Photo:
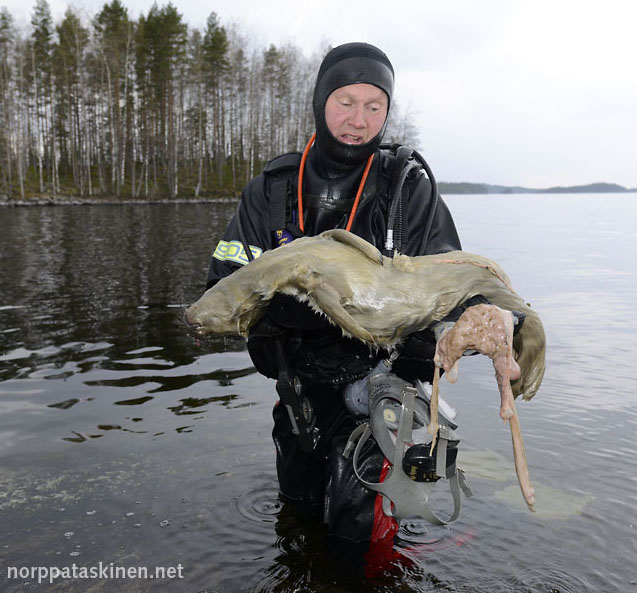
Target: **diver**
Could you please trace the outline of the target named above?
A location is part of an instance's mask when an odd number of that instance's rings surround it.
[[[273,249],[303,235],[316,235],[328,229],[346,228],[390,255],[396,250],[410,256],[442,253],[462,248],[450,211],[437,191],[432,173],[423,167],[411,148],[381,145],[394,90],[394,71],[390,60],[380,49],[365,43],[348,43],[329,50],[320,65],[313,94],[313,108],[316,130],[303,153],[282,154],[267,163],[263,172],[246,185],[236,211],[214,253],[208,275],[208,288],[266,250]],[[382,483],[393,461],[372,438],[365,438],[352,456],[355,443],[349,439],[369,414],[368,377],[382,369],[408,386],[432,381],[436,339],[434,327],[408,337],[390,361],[386,352],[372,351],[361,342],[343,337],[342,332],[304,304],[284,295],[276,295],[263,319],[251,332],[247,348],[258,371],[276,380],[280,400],[274,407],[273,436],[281,498],[299,515],[323,522],[331,542],[359,545],[369,556],[390,552],[399,523],[382,504],[383,495],[368,485]],[[449,316],[450,324],[469,306],[486,301],[476,296]]]

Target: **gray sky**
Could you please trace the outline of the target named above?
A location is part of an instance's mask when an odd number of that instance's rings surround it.
[[[334,45],[350,41],[368,41],[386,51],[396,70],[396,101],[413,113],[420,130],[421,149],[439,180],[480,182],[537,187],[585,184],[604,180],[637,189],[637,2],[626,0],[418,0],[407,2],[387,0],[217,0],[210,4],[189,0],[172,0],[189,25],[203,27],[209,12],[215,11],[224,25],[235,23],[260,46],[291,42],[310,56],[326,43]],[[59,19],[69,3],[91,15],[103,7],[104,0],[49,0],[55,19]],[[0,0],[18,20],[27,23],[35,0]],[[122,0],[133,19],[150,10],[151,0]]]

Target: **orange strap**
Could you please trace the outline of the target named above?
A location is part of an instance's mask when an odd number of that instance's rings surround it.
[[[310,139],[304,150],[299,170],[299,178],[297,192],[299,227],[302,232],[304,232],[304,225],[303,208],[302,191],[303,177],[306,159],[310,149],[316,137],[315,132]],[[346,230],[350,231],[360,199],[374,156],[372,153],[369,157],[360,182],[349,217]]]

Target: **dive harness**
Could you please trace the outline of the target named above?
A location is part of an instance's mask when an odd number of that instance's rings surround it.
[[[302,385],[298,376],[293,371],[285,354],[283,340],[280,336],[275,341],[276,356],[278,361],[279,372],[276,384],[276,390],[281,402],[285,407],[289,416],[293,433],[297,436],[300,450],[308,454],[313,451],[319,436],[316,424],[316,417],[309,401],[302,393]]]
[[[457,426],[453,421],[456,413],[444,400],[440,399],[439,418],[440,427],[436,444],[431,451],[431,443],[413,444],[413,432],[428,425],[430,420],[429,405],[431,394],[428,384],[418,381],[413,385],[388,372],[379,372],[368,379],[369,401],[369,419],[360,423],[351,434],[343,455],[347,458],[352,457],[353,469],[357,478],[365,487],[382,495],[382,507],[385,515],[398,519],[419,516],[433,524],[444,525],[457,520],[461,511],[461,489],[468,498],[473,494],[463,473],[456,465],[457,448],[459,440],[455,433]],[[391,466],[382,482],[374,483],[362,478],[359,471],[359,456],[370,435],[374,439]],[[430,508],[428,501],[431,490],[440,478],[447,478],[455,507],[451,517],[445,520],[440,517]]]

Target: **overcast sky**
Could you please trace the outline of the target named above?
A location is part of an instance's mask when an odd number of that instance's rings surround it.
[[[396,99],[402,108],[410,108],[419,127],[422,152],[441,181],[469,181],[532,187],[585,184],[604,180],[637,189],[637,0],[413,0],[407,3],[394,0],[219,0],[209,3],[192,0],[172,0],[188,24],[203,28],[209,12],[215,11],[224,25],[236,23],[260,46],[291,42],[310,56],[326,43],[334,45],[350,41],[368,41],[386,51],[396,70]],[[104,0],[49,0],[56,21],[70,4],[93,16],[104,4]],[[35,0],[0,0],[19,21],[27,23]],[[133,19],[150,10],[151,0],[122,0]]]

